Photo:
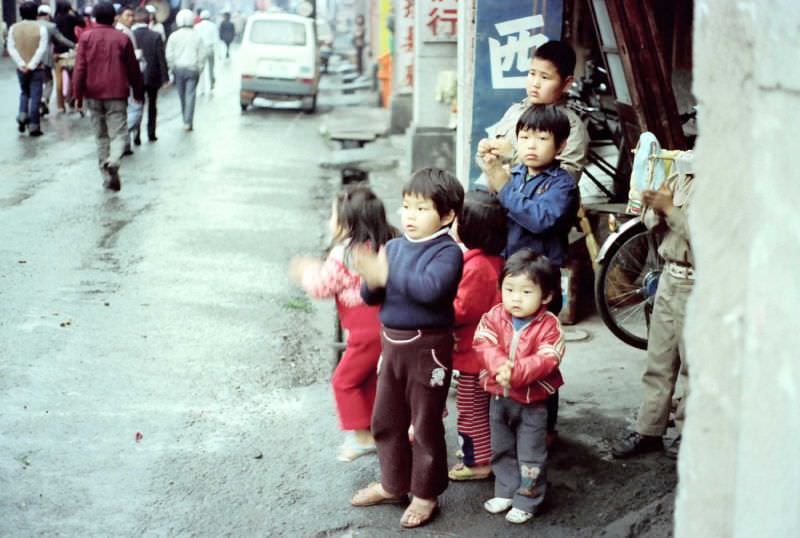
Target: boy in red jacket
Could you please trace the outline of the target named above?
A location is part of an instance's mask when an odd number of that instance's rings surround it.
[[[564,352],[564,340],[558,318],[547,310],[547,306],[559,289],[559,271],[548,258],[523,248],[508,259],[501,275],[502,302],[484,315],[475,334],[474,348],[483,360],[485,368],[481,373],[481,386],[493,396],[490,405],[490,421],[492,444],[492,470],[495,476],[495,496],[484,503],[484,508],[495,515],[511,509],[505,517],[508,522],[520,524],[529,521],[544,499],[546,487],[546,467],[547,457],[546,436],[547,416],[546,399],[564,383],[558,368]]]

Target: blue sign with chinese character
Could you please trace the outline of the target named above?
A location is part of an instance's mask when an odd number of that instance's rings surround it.
[[[506,0],[477,0],[472,119],[470,142],[471,156],[475,156],[478,142],[487,136],[487,129],[498,122],[510,105],[525,98],[525,83],[530,64],[530,58],[534,49],[547,41],[560,39],[563,15],[563,2],[559,0],[540,1]],[[470,186],[474,183],[482,172],[470,157]]]

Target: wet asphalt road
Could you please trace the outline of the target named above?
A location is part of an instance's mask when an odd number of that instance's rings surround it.
[[[323,94],[318,116],[287,109],[239,112],[235,64],[218,62],[218,87],[213,97],[199,97],[194,132],[182,132],[177,97],[171,90],[161,93],[158,142],[144,145],[122,163],[122,191],[115,195],[102,189],[88,117],[57,115],[42,123],[47,135],[37,140],[16,134],[14,120],[17,89],[8,58],[0,63],[0,176],[0,536],[399,536],[400,507],[349,508],[350,493],[377,477],[376,460],[371,456],[348,465],[334,460],[339,439],[329,386],[333,309],[330,303],[310,303],[287,281],[285,267],[292,254],[321,252],[331,195],[339,179],[322,174],[316,163],[330,152],[317,133],[334,100]],[[630,386],[610,381],[638,377],[638,367],[619,373],[640,355],[616,342],[594,323],[597,347],[571,347],[574,372],[562,398],[564,446],[553,458],[552,507],[534,524],[519,529],[481,511],[481,503],[493,493],[490,481],[449,487],[439,519],[416,534],[422,536],[582,536],[626,534],[628,511],[669,512],[662,499],[675,485],[672,463],[658,458],[621,465],[607,460],[601,440],[623,428],[631,410]],[[399,178],[389,173],[372,176],[380,194],[397,192]],[[595,367],[599,348],[614,358]],[[593,375],[610,380],[598,391],[592,383]],[[452,404],[447,441],[454,447]]]

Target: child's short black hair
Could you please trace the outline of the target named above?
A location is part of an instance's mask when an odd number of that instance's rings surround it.
[[[556,147],[558,147],[568,138],[570,131],[570,125],[569,120],[565,114],[555,105],[543,105],[537,104],[529,107],[523,112],[518,121],[516,127],[517,136],[521,130],[530,130],[548,132],[553,134]]]
[[[555,66],[563,82],[568,76],[573,76],[576,63],[576,54],[569,44],[559,41],[548,41],[548,42],[536,48],[533,57],[549,61]]]
[[[479,249],[486,255],[499,256],[505,247],[507,239],[507,229],[506,212],[495,195],[482,191],[471,191],[466,193],[462,210],[458,217],[458,237],[468,249]]]
[[[444,170],[436,168],[424,168],[415,172],[404,186],[402,192],[403,196],[415,194],[432,201],[438,214],[443,218],[452,210],[456,217],[461,211],[464,199],[464,191],[463,187],[456,177]]]
[[[541,289],[543,299],[548,296],[555,297],[557,294],[561,294],[560,271],[545,255],[538,254],[527,248],[523,248],[518,251],[508,258],[503,268],[500,280],[500,286],[507,276],[513,276],[524,275],[538,285]]]

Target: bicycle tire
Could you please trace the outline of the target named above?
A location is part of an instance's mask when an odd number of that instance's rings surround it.
[[[627,344],[642,350],[647,349],[647,335],[649,328],[649,318],[658,278],[664,262],[657,253],[657,237],[640,223],[623,231],[610,247],[595,277],[595,300],[598,311],[604,323],[615,336]]]

